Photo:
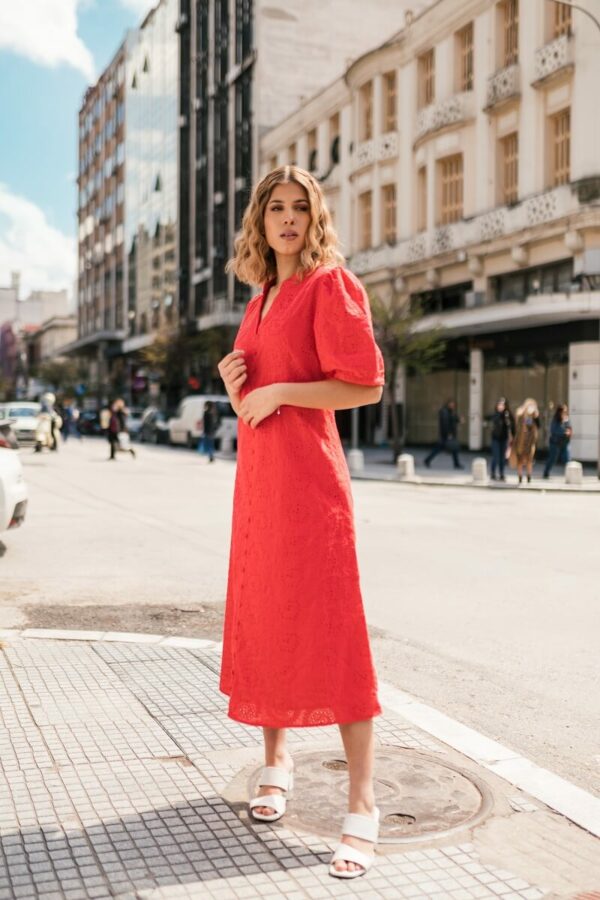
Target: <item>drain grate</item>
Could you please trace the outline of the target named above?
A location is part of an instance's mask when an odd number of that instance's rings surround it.
[[[375,799],[380,811],[380,842],[391,844],[425,840],[432,837],[441,837],[472,826],[486,816],[492,808],[492,795],[486,785],[469,773],[422,752],[400,747],[378,747],[375,752]],[[295,779],[293,794],[288,803],[285,821],[287,828],[298,828],[326,836],[338,837],[340,824],[347,809],[348,787],[348,766],[337,750],[329,753],[326,749],[317,751],[301,751],[294,753]],[[250,796],[255,796],[260,767],[252,773],[248,787]]]

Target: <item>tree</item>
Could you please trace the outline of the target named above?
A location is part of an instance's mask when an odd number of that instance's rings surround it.
[[[66,395],[74,393],[76,385],[82,380],[81,366],[75,359],[67,359],[53,358],[40,363],[37,369],[37,377],[56,393],[60,393]]]
[[[404,296],[394,292],[388,304],[373,292],[369,291],[375,336],[385,361],[387,379],[386,384],[390,401],[394,462],[402,449],[404,441],[404,431],[401,434],[396,396],[396,383],[399,370],[403,367],[415,373],[425,374],[439,365],[445,353],[446,343],[442,336],[442,327],[424,330],[416,328],[423,317],[422,309],[412,308],[409,300]]]

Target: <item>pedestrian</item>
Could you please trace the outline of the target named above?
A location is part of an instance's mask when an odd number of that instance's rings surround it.
[[[215,441],[215,435],[219,425],[218,413],[216,405],[213,401],[206,401],[204,407],[202,422],[203,426],[203,433],[198,446],[198,450],[207,454],[211,463],[214,461]]]
[[[115,460],[117,451],[128,452],[134,459],[136,455],[134,450],[130,445],[130,438],[126,423],[127,411],[124,401],[120,398],[114,401],[108,428],[108,437],[110,448],[110,460]]]
[[[515,423],[505,398],[501,397],[497,401],[494,412],[489,418],[491,425],[491,452],[492,456],[491,467],[491,479],[505,481],[505,471],[507,448],[515,432]]]
[[[543,478],[548,479],[551,471],[557,461],[562,465],[566,465],[570,460],[570,442],[573,431],[568,415],[568,408],[566,404],[558,404],[554,415],[551,422],[548,453],[548,457],[544,469]]]
[[[540,424],[540,416],[538,406],[534,399],[528,397],[516,411],[516,424],[515,437],[511,448],[510,463],[512,467],[517,469],[519,485],[522,481],[523,467],[525,466],[528,483],[531,482],[532,470]]]
[[[456,411],[456,401],[450,397],[440,409],[438,413],[438,440],[424,461],[427,468],[429,468],[433,459],[442,451],[446,451],[452,455],[455,470],[465,468],[461,463],[458,454],[459,448],[458,435],[458,427],[463,421],[458,415]]]
[[[373,791],[373,717],[381,713],[359,582],[350,477],[333,411],[378,403],[385,380],[382,355],[375,342],[367,294],[358,278],[345,267],[320,184],[310,173],[288,164],[271,171],[255,186],[235,244],[235,255],[226,266],[244,283],[262,285],[262,290],[249,301],[232,350],[219,362],[219,371],[239,421],[238,454],[219,690],[229,696],[229,718],[263,728],[266,764],[259,778],[258,794],[249,803],[250,815],[262,821],[275,821],[285,813],[286,795],[293,787],[293,760],[286,746],[286,729],[339,724],[349,770],[349,811],[342,825],[342,839],[330,860],[329,875],[351,879],[365,873],[372,863],[379,819]]]

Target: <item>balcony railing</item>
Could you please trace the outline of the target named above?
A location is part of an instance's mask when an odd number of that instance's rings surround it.
[[[572,36],[568,34],[563,34],[557,38],[536,51],[535,60],[535,75],[533,85],[546,79],[550,76],[564,69],[573,65],[573,43]]]
[[[364,141],[358,144],[354,152],[353,165],[353,170],[357,170],[373,163],[396,157],[398,154],[398,136],[397,132],[388,132],[370,140]]]
[[[489,109],[514,97],[520,95],[520,68],[518,64],[513,64],[498,71],[488,79],[486,101],[486,109]]]
[[[416,132],[416,142],[428,134],[439,130],[447,126],[463,122],[472,117],[474,113],[472,92],[464,92],[452,96],[438,103],[432,104],[420,110],[417,117]]]
[[[351,268],[358,274],[374,271],[380,268],[405,266],[423,262],[438,255],[475,246],[487,241],[503,237],[574,214],[579,209],[579,201],[568,184],[530,197],[511,207],[500,207],[472,218],[418,233],[408,239],[391,246],[384,245],[356,253],[351,260]]]

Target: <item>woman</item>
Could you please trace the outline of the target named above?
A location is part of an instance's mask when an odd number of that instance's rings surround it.
[[[227,265],[242,282],[264,286],[249,302],[231,352],[222,359],[218,368],[239,421],[238,451],[220,689],[230,696],[228,712],[231,719],[263,727],[266,765],[261,774],[259,793],[249,804],[255,819],[274,822],[285,812],[285,792],[293,785],[293,761],[286,747],[286,728],[338,724],[345,748],[350,780],[349,810],[342,827],[342,841],[332,856],[329,874],[350,879],[365,873],[372,863],[379,816],[373,794],[373,717],[381,713],[359,584],[349,472],[337,430],[334,411],[379,402],[385,380],[383,358],[374,340],[368,297],[358,279],[341,265],[343,260],[319,184],[309,173],[295,166],[281,166],[265,176],[255,188],[235,244],[235,256]]]
[[[522,481],[522,474],[523,466],[526,467],[527,478],[528,484],[531,480],[532,470],[540,424],[540,415],[536,400],[529,398],[516,410],[516,429],[515,438],[511,450],[510,464],[517,469],[519,485]]]
[[[491,470],[491,479],[496,480],[498,476],[500,481],[505,481],[505,472],[506,455],[508,444],[514,433],[514,420],[505,398],[501,397],[496,404],[494,413],[489,417],[491,424],[491,451],[492,455]]]
[[[572,427],[568,417],[568,408],[566,404],[558,404],[551,423],[550,431],[548,457],[544,470],[543,477],[547,480],[554,465],[558,461],[561,465],[566,465],[570,459],[570,449],[569,445],[572,434]]]
[[[130,445],[127,427],[127,415],[128,411],[126,407],[123,399],[120,398],[114,401],[108,428],[108,439],[110,447],[110,455],[109,460],[116,460],[116,451],[128,451],[134,459],[135,457],[135,451]]]
[[[208,454],[210,464],[214,461],[215,443],[215,436],[218,429],[218,413],[216,405],[213,401],[206,401],[204,407],[202,420],[203,428],[201,437],[198,446],[198,451]]]

